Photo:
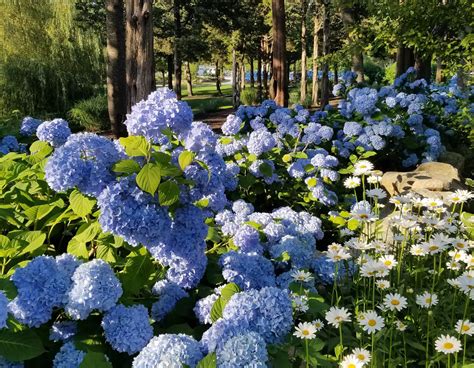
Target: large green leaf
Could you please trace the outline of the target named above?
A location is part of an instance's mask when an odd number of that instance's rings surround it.
[[[135,160],[131,159],[125,159],[127,160],[122,160],[115,163],[112,169],[114,172],[121,173],[129,174],[138,173],[140,170],[140,166]]]
[[[21,331],[14,332],[4,329],[0,331],[0,356],[4,357],[8,360],[13,361],[22,361],[31,359],[44,353],[45,351],[41,340],[34,331],[28,329]]]
[[[147,163],[149,164],[144,165],[138,174],[136,178],[137,185],[144,191],[152,195],[154,195],[160,183],[161,177],[160,169],[157,165],[152,163]]]
[[[154,265],[150,255],[143,246],[136,251],[131,253],[127,256],[125,265],[123,270],[120,274],[120,277],[124,291],[124,293],[131,295],[135,295],[145,286],[150,285],[153,281],[151,278],[155,271],[155,265]]]
[[[221,294],[219,298],[215,301],[211,309],[211,320],[214,322],[221,318],[222,318],[224,309],[226,305],[234,294],[240,292],[240,288],[234,283],[229,283],[221,290]]]
[[[81,217],[85,217],[91,213],[94,206],[96,202],[96,200],[90,198],[84,195],[75,189],[69,196],[70,204],[72,209],[75,214]]]
[[[200,361],[196,367],[197,368],[217,368],[216,355],[215,353],[210,353],[212,354],[209,354]]]
[[[82,362],[79,367],[82,368],[112,368],[112,364],[110,362],[107,358],[105,354],[101,353],[102,352],[89,351],[85,356]]]
[[[195,153],[185,150],[182,152],[181,152],[178,158],[178,161],[179,165],[181,168],[183,170],[192,163],[193,160],[195,155],[193,154]]]
[[[147,141],[145,137],[139,136],[131,136],[127,137],[120,138],[120,143],[124,148],[127,155],[131,157],[148,156],[151,146],[149,142]]]
[[[177,184],[173,181],[168,180],[160,185],[158,192],[159,192],[159,201],[162,206],[170,206],[178,202],[179,198],[179,188]]]

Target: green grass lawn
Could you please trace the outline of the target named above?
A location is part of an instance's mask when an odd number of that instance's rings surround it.
[[[193,90],[194,96],[188,96],[187,93],[186,85],[182,85],[182,91],[183,101],[186,101],[190,105],[195,116],[201,116],[207,113],[214,112],[222,109],[231,108],[232,106],[232,88],[230,84],[222,84],[221,89],[223,96],[219,96],[216,91],[215,83],[210,82],[208,83],[203,83],[193,86]]]

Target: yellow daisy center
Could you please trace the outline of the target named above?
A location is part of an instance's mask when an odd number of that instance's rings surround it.
[[[429,248],[430,251],[434,251],[438,249],[439,247],[436,245],[431,245]]]
[[[425,301],[426,304],[431,304],[432,300],[431,298],[426,298]]]
[[[400,301],[396,299],[392,299],[394,300],[391,300],[391,304],[396,306],[397,305],[401,304],[400,303]]]
[[[302,334],[306,336],[309,335],[309,331],[308,330],[304,330],[303,329]]]
[[[346,367],[349,368],[357,368],[355,364],[351,363]]]
[[[388,260],[385,260],[384,263],[387,267],[388,266],[392,265],[392,261]]]
[[[376,324],[376,320],[372,319],[369,319],[371,320],[367,320],[369,321],[367,322],[369,326],[374,327]]]
[[[452,349],[454,347],[453,343],[449,342],[445,342],[443,345],[444,348],[447,349]]]
[[[357,357],[357,359],[361,360],[361,361],[365,360],[365,356],[362,354],[358,354]]]
[[[462,328],[461,326],[462,331],[469,331],[470,329],[471,328],[467,325],[464,325],[463,323]]]

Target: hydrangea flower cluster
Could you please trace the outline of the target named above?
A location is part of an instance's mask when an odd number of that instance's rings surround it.
[[[212,325],[204,334],[201,341],[208,351],[215,351],[223,348],[224,344],[232,338],[243,334],[247,332],[255,332],[268,344],[272,344],[281,342],[291,328],[293,323],[292,310],[292,303],[287,291],[272,287],[266,287],[259,290],[254,289],[234,294],[224,309],[223,314],[223,318]]]
[[[22,121],[20,128],[20,134],[23,136],[32,136],[36,134],[37,128],[41,125],[43,121],[27,116]]]
[[[39,125],[36,130],[36,134],[39,140],[47,142],[54,147],[59,147],[63,145],[67,140],[71,133],[68,122],[62,119],[52,119],[54,120],[44,122]]]
[[[120,352],[125,352],[131,355],[139,351],[146,346],[153,336],[153,329],[150,323],[147,309],[142,305],[136,305],[128,307],[119,304],[105,313],[102,321],[102,325],[107,342],[116,350]]]
[[[168,142],[168,137],[164,134],[167,128],[179,135],[183,134],[191,129],[193,118],[192,110],[187,103],[177,100],[176,95],[173,91],[166,88],[161,88],[151,93],[146,100],[142,100],[132,107],[131,113],[127,115],[127,119],[125,122],[129,135],[143,136],[157,144],[164,144]]]
[[[16,269],[11,278],[18,291],[18,295],[9,303],[8,308],[9,312],[20,322],[30,327],[38,327],[42,324],[50,320],[54,308],[61,307],[65,305],[67,293],[72,284],[71,277],[79,263],[74,257],[70,255],[55,258],[48,256],[44,256],[36,257],[24,267]]]
[[[0,142],[0,153],[3,154],[7,154],[10,152],[15,152],[20,151],[21,147],[17,140],[15,136],[6,135],[8,136],[3,137]]]
[[[190,336],[183,334],[163,334],[152,338],[148,344],[133,360],[133,368],[167,367],[172,368],[180,368],[184,365],[195,368],[197,364],[203,357],[203,353],[200,344]]]
[[[224,344],[222,348],[217,351],[217,366],[224,368],[235,368],[246,367],[263,368],[267,367],[268,357],[265,341],[256,332],[250,332],[245,334],[236,336],[230,339]]]
[[[53,368],[79,368],[85,357],[86,353],[76,348],[73,342],[66,342],[61,348],[54,358],[53,363]]]
[[[66,321],[62,322],[54,322],[50,330],[50,334],[49,339],[55,342],[60,341],[66,341],[72,338],[77,332],[77,322],[73,321]]]
[[[96,259],[89,262],[82,264],[77,268],[72,276],[72,285],[67,295],[67,302],[65,306],[66,311],[74,320],[81,320],[87,318],[93,310],[105,312],[115,306],[122,293],[122,288],[120,283],[109,264],[100,259]]]
[[[184,291],[181,287],[167,280],[161,280],[154,285],[152,290],[153,294],[159,297],[159,300],[153,304],[151,312],[154,320],[159,321],[163,319],[170,311],[172,311],[178,301],[188,296],[188,293]]]
[[[45,174],[46,180],[51,188],[56,191],[60,192],[77,187],[82,192],[89,195],[98,196],[104,189],[109,184],[113,182],[115,178],[111,171],[113,165],[125,156],[120,152],[117,146],[111,141],[106,138],[90,133],[79,133],[71,136],[64,145],[56,149],[48,161],[45,168]]]
[[[3,291],[0,291],[0,329],[5,328],[7,325],[6,320],[7,322],[8,314],[8,305],[9,301],[7,297],[5,295]]]

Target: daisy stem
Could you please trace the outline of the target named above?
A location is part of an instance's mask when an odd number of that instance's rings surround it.
[[[305,339],[305,343],[306,357],[306,368],[309,368],[309,349],[308,344],[309,346],[309,340],[307,339]]]
[[[376,357],[374,354],[375,331],[371,333],[371,353],[372,357],[371,364],[372,367],[376,367],[375,363]]]
[[[375,295],[376,281],[374,276],[373,280],[372,297],[372,304],[374,311],[375,309]]]
[[[425,357],[425,367],[427,367],[429,366],[428,362],[429,356],[429,344],[430,326],[430,314],[428,310],[427,317],[427,332],[426,336]]]
[[[342,327],[342,323],[340,323],[339,326],[339,338],[340,340],[341,352],[343,352],[343,342]]]
[[[450,368],[451,367],[451,363],[450,360],[451,354],[448,354],[448,357],[447,368]]]
[[[465,334],[463,340],[463,362],[462,366],[466,365],[465,364],[466,356],[467,338],[467,334]],[[457,359],[457,355],[456,353],[456,357]]]
[[[367,200],[366,199],[365,186],[365,175],[362,175],[362,179],[361,182],[362,180],[363,197],[363,201]]]
[[[469,303],[470,300],[469,295],[466,299],[465,305],[464,308],[463,316],[461,325],[463,324],[466,319]],[[464,335],[463,354],[463,367],[465,363],[466,353],[466,335]]]

